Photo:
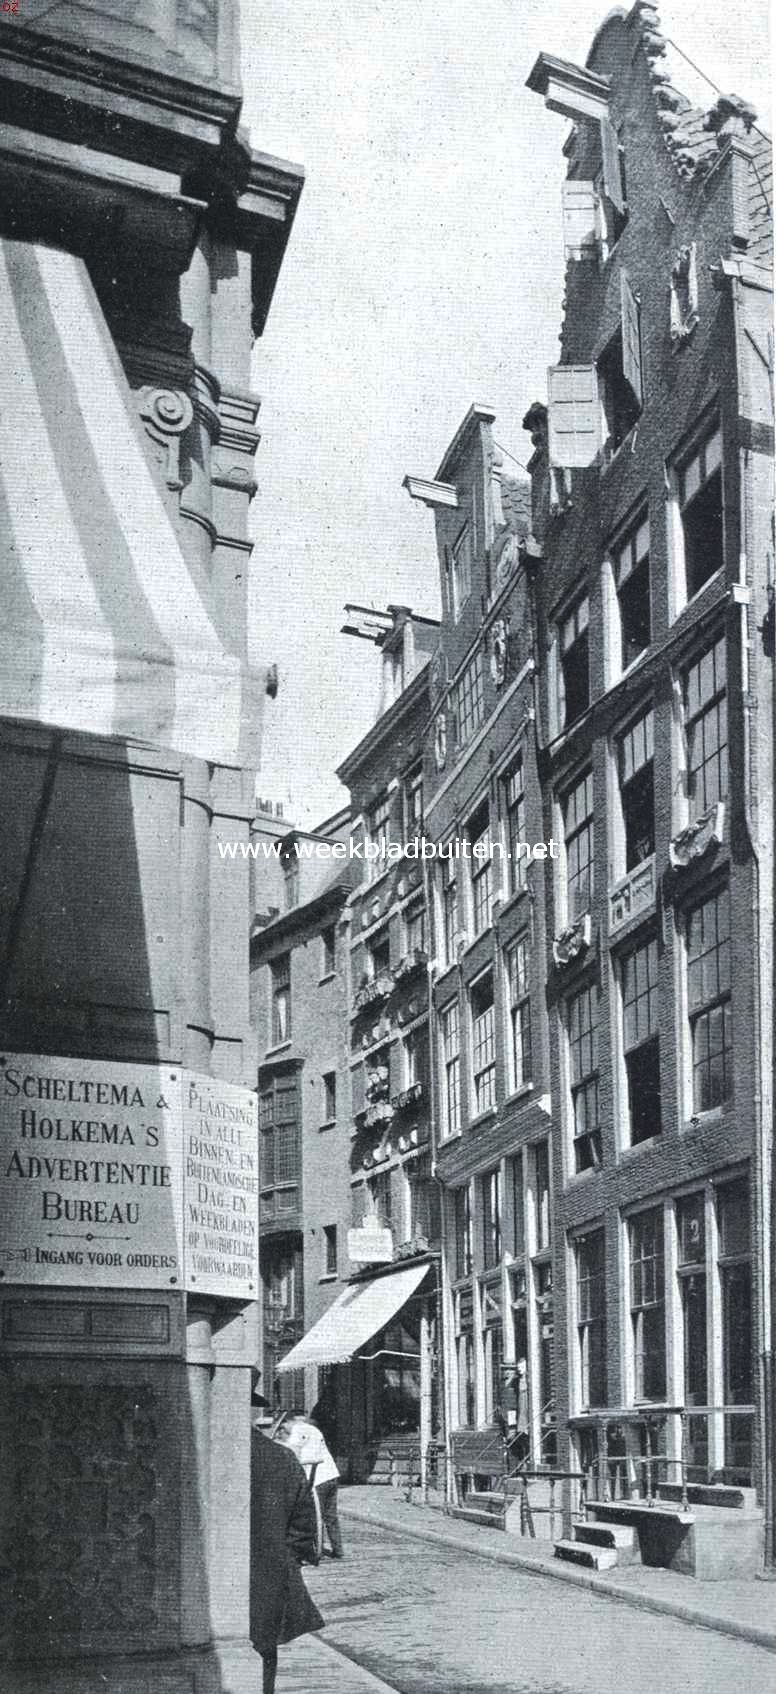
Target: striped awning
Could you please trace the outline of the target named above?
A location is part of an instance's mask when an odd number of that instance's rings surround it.
[[[278,1372],[282,1373],[312,1365],[348,1362],[369,1341],[390,1322],[420,1285],[428,1270],[428,1263],[400,1268],[367,1282],[347,1286],[324,1314],[284,1358],[277,1365]]]
[[[258,766],[264,675],[252,676],[219,633],[209,581],[195,561],[187,562],[152,468],[128,384],[83,260],[51,248],[3,239],[0,246],[3,340],[0,374],[0,716],[149,743],[227,765]]]

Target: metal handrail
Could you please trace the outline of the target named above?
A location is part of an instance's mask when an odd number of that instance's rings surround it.
[[[602,1408],[569,1418],[571,1427],[594,1428],[598,1430],[598,1455],[588,1468],[597,1475],[598,1487],[603,1482],[603,1503],[611,1501],[610,1467],[614,1456],[616,1493],[620,1459],[628,1456],[619,1454],[611,1456],[609,1452],[609,1425],[629,1424],[643,1427],[647,1454],[629,1455],[631,1464],[643,1468],[646,1504],[654,1507],[655,1494],[653,1484],[654,1466],[679,1467],[681,1492],[681,1511],[689,1510],[688,1475],[688,1425],[691,1418],[718,1416],[755,1416],[754,1405],[730,1407],[723,1405],[701,1407],[669,1404],[657,1404],[649,1407]],[[657,1424],[663,1424],[670,1416],[678,1416],[680,1423],[680,1457],[652,1451],[652,1429]]]

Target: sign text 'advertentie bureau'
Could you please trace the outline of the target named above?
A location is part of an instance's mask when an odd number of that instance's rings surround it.
[[[0,1056],[0,1276],[7,1282],[85,1287],[182,1288],[248,1300],[258,1291],[258,1163],[256,1098],[249,1090],[168,1066],[137,1065],[8,1053]]]

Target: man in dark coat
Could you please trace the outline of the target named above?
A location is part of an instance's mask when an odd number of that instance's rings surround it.
[[[278,1644],[323,1627],[324,1621],[306,1589],[299,1566],[303,1562],[318,1562],[317,1526],[315,1508],[310,1486],[300,1463],[290,1449],[270,1440],[257,1426],[252,1427],[251,1484],[250,1637],[263,1661],[263,1694],[274,1694]]]

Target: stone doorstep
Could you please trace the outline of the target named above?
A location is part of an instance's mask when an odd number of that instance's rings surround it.
[[[561,1539],[554,1544],[554,1557],[597,1571],[613,1569],[618,1563],[618,1553],[615,1547],[598,1546],[575,1540]]]
[[[582,1519],[574,1521],[572,1528],[573,1539],[578,1542],[587,1542],[598,1546],[614,1548],[621,1556],[630,1552],[638,1559],[639,1555],[638,1541],[635,1526],[616,1523],[608,1524]]]

